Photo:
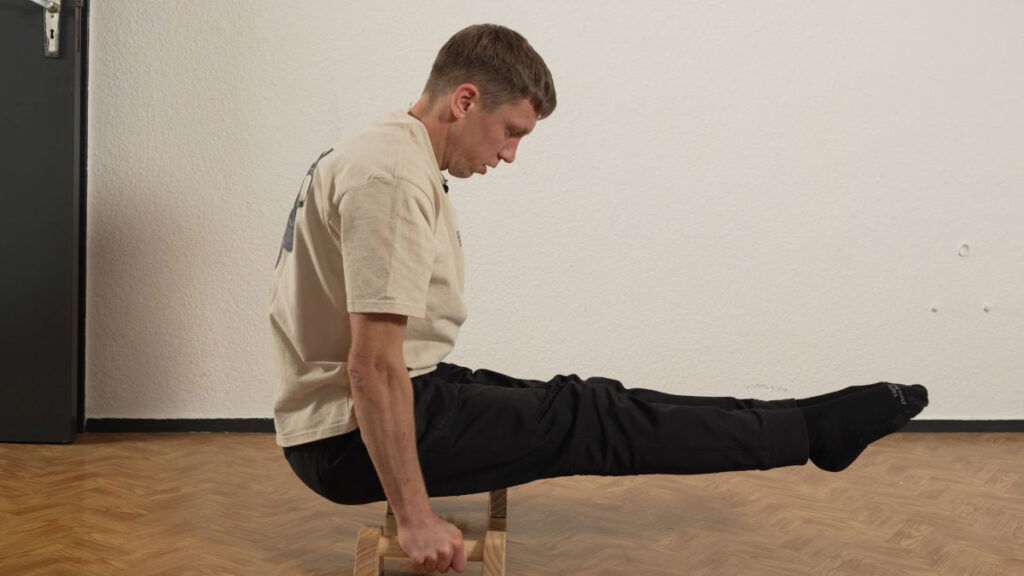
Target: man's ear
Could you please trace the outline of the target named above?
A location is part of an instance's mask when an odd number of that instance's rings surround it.
[[[480,91],[473,83],[463,83],[454,89],[451,96],[451,111],[454,117],[458,119],[465,117],[474,106],[480,107]]]

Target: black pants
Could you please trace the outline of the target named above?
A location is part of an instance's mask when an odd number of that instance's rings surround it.
[[[480,493],[546,478],[575,475],[697,474],[806,464],[808,457],[808,435],[803,415],[793,399],[768,401],[722,397],[688,397],[637,388],[625,388],[618,380],[559,375],[547,382],[517,379],[486,369],[473,370],[442,362],[434,372],[412,378],[417,449],[428,494],[432,497]],[[363,504],[387,499],[359,430],[350,433],[284,449],[285,457],[298,477],[316,493],[340,504]]]

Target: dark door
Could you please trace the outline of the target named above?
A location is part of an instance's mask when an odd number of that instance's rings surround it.
[[[84,210],[84,119],[86,26],[83,21],[86,11],[82,0],[62,0],[58,14],[30,0],[0,0],[0,441],[21,442],[71,443],[82,428],[84,396],[80,380],[83,347],[82,293]],[[46,56],[47,17],[59,52]]]

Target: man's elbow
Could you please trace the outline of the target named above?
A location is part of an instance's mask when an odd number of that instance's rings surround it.
[[[354,313],[350,315],[352,338],[347,367],[351,381],[355,384],[367,383],[383,378],[387,378],[389,374],[405,370],[403,347],[407,319],[403,316],[372,313],[364,314]]]
[[[349,354],[347,367],[350,383],[354,386],[364,386],[375,382],[388,381],[389,375],[399,370],[405,371],[404,360],[401,354],[375,353],[361,353],[353,351]]]

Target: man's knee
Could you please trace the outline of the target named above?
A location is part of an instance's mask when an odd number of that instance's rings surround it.
[[[605,391],[610,391],[617,394],[625,392],[627,389],[620,381],[608,378],[596,376],[583,379],[576,374],[561,376],[557,376],[552,382],[560,386],[572,385],[583,391],[589,388]]]
[[[627,390],[625,386],[619,381],[613,379],[601,377],[591,377],[585,381],[589,383],[607,388],[617,393],[621,393]]]

